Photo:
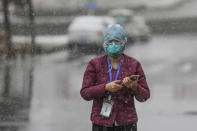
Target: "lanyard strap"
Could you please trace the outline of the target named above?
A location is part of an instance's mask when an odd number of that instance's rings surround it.
[[[112,68],[110,63],[109,56],[108,55],[107,59],[109,72],[110,82],[114,81],[112,79],[112,71],[111,73]],[[116,76],[114,80],[115,82],[118,78],[119,74],[122,62],[122,56],[119,63],[119,66],[116,74]],[[111,91],[110,94],[111,95],[112,95]]]

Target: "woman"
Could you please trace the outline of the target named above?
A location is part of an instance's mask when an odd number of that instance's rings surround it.
[[[108,26],[104,33],[104,42],[103,46],[105,51],[107,54],[95,58],[90,61],[85,71],[82,86],[80,93],[83,98],[88,101],[93,100],[92,110],[91,115],[92,127],[92,131],[137,131],[137,115],[134,102],[134,96],[138,101],[142,102],[146,101],[150,96],[149,90],[143,70],[140,63],[135,59],[126,55],[123,53],[125,46],[127,42],[126,34],[124,30],[121,26],[117,24],[113,24]],[[139,78],[135,80],[131,80],[130,77],[132,75],[139,75]]]

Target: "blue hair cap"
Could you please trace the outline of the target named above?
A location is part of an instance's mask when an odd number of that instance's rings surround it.
[[[127,42],[126,32],[124,31],[123,27],[118,24],[110,24],[104,32],[104,41],[103,45],[105,49],[106,45],[106,43],[112,40],[116,40],[120,42],[123,42],[124,45],[124,47]]]

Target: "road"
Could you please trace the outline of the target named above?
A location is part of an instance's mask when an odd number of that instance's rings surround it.
[[[29,109],[25,108],[17,113],[16,121],[7,121],[1,118],[0,125],[0,130],[13,131],[63,131],[67,130],[76,131],[91,131],[91,121],[89,121],[92,102],[83,100],[80,96],[80,92],[83,75],[88,62],[96,55],[87,55],[89,56],[79,55],[71,60],[68,51],[62,51],[56,53],[39,55],[35,56],[31,62],[28,58],[23,60],[18,58],[16,62],[10,62],[11,78],[11,82],[10,95],[14,95],[18,94],[21,96],[28,95],[23,93],[28,92],[28,79],[31,72],[28,68],[33,66],[33,82],[32,95]],[[148,131],[164,131],[168,130],[183,131],[192,131],[197,130],[196,122],[197,120],[197,90],[196,86],[197,70],[197,53],[196,51],[197,47],[196,43],[197,39],[196,35],[186,34],[184,35],[171,35],[167,36],[159,35],[155,35],[149,43],[136,43],[135,45],[126,47],[125,54],[135,57],[140,61],[146,74],[148,83],[151,90],[151,97],[147,102],[143,103],[136,102],[136,107],[139,119],[138,126],[139,131],[145,130]],[[2,62],[0,68],[1,74],[5,73],[4,69],[6,62]],[[4,77],[0,75],[1,87],[3,82]],[[8,107],[10,111],[14,105]]]
[[[136,106],[139,117],[138,127],[139,131],[145,130],[148,131],[164,131],[168,130],[183,131],[187,130],[189,131],[193,131],[197,129],[196,123],[197,119],[197,106],[196,102],[197,98],[196,80],[197,76],[197,64],[196,59],[197,54],[196,50],[197,46],[196,42],[197,38],[196,36],[188,35],[177,35],[172,36],[154,36],[150,43],[146,44],[137,44],[131,47],[127,47],[125,53],[138,59],[142,63],[147,79],[149,85],[151,89],[151,99],[144,103],[140,103],[136,101]],[[89,56],[83,56],[79,58],[67,61],[69,55],[66,51],[49,55],[37,56],[34,63],[35,70],[34,75],[34,82],[33,95],[29,117],[29,121],[26,125],[24,131],[55,131],[53,130],[61,131],[69,130],[74,131],[91,131],[91,123],[89,119],[90,115],[92,101],[88,102],[82,99],[79,94],[84,71],[89,60],[94,57],[93,55]],[[184,90],[181,95],[177,90],[180,91]]]

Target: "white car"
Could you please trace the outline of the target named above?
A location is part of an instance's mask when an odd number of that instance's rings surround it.
[[[149,40],[150,36],[150,29],[147,25],[145,19],[142,17],[134,15],[133,11],[132,10],[124,9],[114,9],[109,11],[108,15],[113,17],[116,21],[116,23],[117,23],[123,26],[127,34],[128,42],[129,43],[135,43],[133,42],[138,41],[147,42]]]
[[[103,39],[103,34],[105,30],[109,24],[115,24],[115,22],[114,18],[106,16],[78,16],[72,21],[68,28],[68,47],[71,49],[77,48],[82,51],[82,50],[87,51],[91,51],[89,50],[96,51],[102,49]]]

